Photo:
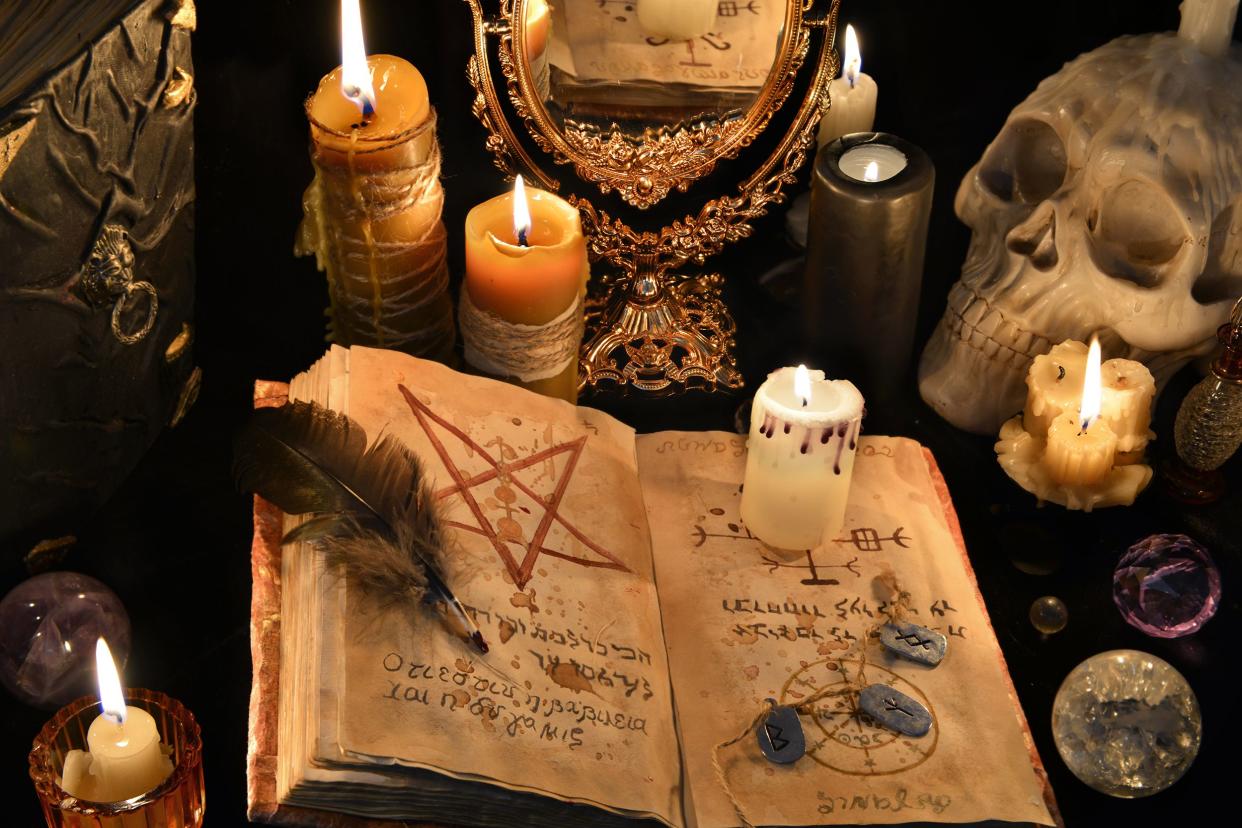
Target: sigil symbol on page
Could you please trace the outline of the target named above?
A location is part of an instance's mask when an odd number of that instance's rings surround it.
[[[805,754],[806,748],[805,738],[796,709],[789,706],[778,705],[774,699],[768,699],[771,710],[764,718],[757,730],[757,737],[761,751],[769,761],[780,764],[789,764],[795,762]]]

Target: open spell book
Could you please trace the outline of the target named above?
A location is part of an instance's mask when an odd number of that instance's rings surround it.
[[[317,402],[358,420],[371,438],[395,433],[422,458],[455,535],[446,580],[474,614],[492,649],[481,657],[419,607],[382,613],[344,579],[328,577],[314,548],[278,545],[291,520],[260,501],[256,508],[249,799],[251,818],[289,825],[372,826],[416,822],[493,826],[662,825],[722,828],[743,824],[725,788],[757,826],[926,823],[1057,823],[1055,807],[968,562],[947,492],[929,453],[906,438],[864,437],[859,449],[846,527],[831,544],[793,557],[781,556],[752,537],[738,515],[746,440],[736,434],[667,432],[640,436],[607,415],[386,350],[335,348],[287,387],[287,398]],[[856,694],[829,696],[801,716],[808,754],[790,766],[768,763],[749,728],[769,697],[789,706],[827,686],[857,681],[860,666],[869,682],[883,682],[920,701],[935,717],[930,733],[915,740],[885,729],[858,711]],[[866,634],[892,607],[875,576],[896,572],[912,620],[948,636],[948,656],[935,670],[888,656]],[[260,382],[258,405],[282,404],[285,387]],[[715,747],[746,734],[718,752],[723,779],[713,769]]]

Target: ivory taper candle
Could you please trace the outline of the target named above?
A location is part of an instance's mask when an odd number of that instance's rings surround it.
[[[315,177],[304,198],[305,215],[294,251],[301,255],[314,255],[329,279],[331,338],[336,342],[393,348],[434,359],[450,360],[454,341],[451,301],[448,296],[447,237],[441,218],[444,197],[439,181],[440,155],[426,83],[419,71],[404,59],[389,55],[365,56],[358,0],[341,0],[343,64],[324,77],[307,104]]]
[[[526,189],[520,175],[513,190],[471,209],[466,220],[466,274],[462,291],[460,315],[466,362],[487,374],[514,382],[539,393],[575,402],[577,398],[579,354],[583,330],[583,298],[590,267],[578,209],[550,192]]]
[[[797,550],[816,548],[842,529],[864,408],[864,398],[851,382],[826,380],[824,373],[800,367],[775,370],[756,393],[752,407],[746,470],[740,507],[742,519],[752,534],[765,543],[779,549]]]

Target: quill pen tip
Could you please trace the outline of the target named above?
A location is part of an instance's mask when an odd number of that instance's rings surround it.
[[[489,648],[483,637],[481,632],[476,630],[470,634],[470,638],[481,653],[485,654],[489,652]]]

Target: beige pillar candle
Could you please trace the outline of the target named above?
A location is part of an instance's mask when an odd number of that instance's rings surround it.
[[[1117,445],[1117,438],[1107,423],[1098,417],[1084,429],[1082,423],[1074,412],[1067,412],[1055,418],[1048,432],[1044,461],[1049,477],[1058,484],[1069,486],[1090,486],[1104,479],[1113,468]]]
[[[554,194],[539,190],[527,191],[519,175],[514,190],[471,209],[466,220],[466,275],[462,290],[461,323],[466,362],[489,375],[514,382],[536,392],[576,402],[584,311],[583,300],[590,267],[578,209]]]
[[[861,53],[856,33],[852,25],[846,27],[846,44],[841,76],[831,81],[829,85],[828,95],[830,106],[820,123],[817,140],[818,147],[822,147],[844,135],[857,132],[869,132],[873,129],[878,95],[878,85],[871,77],[861,71]]]
[[[752,534],[765,543],[779,549],[798,550],[816,548],[837,534],[843,526],[864,407],[863,396],[850,381],[827,381],[824,373],[800,367],[775,370],[756,393],[752,407],[747,460],[740,510],[742,519]]]
[[[415,66],[392,55],[365,56],[357,0],[342,0],[343,64],[324,77],[307,105],[315,177],[304,198],[305,215],[294,252],[314,256],[329,279],[331,338],[339,343],[388,347],[443,361],[451,360],[454,336],[446,254],[447,237],[441,218],[444,197],[439,181],[439,151],[426,83]]]

